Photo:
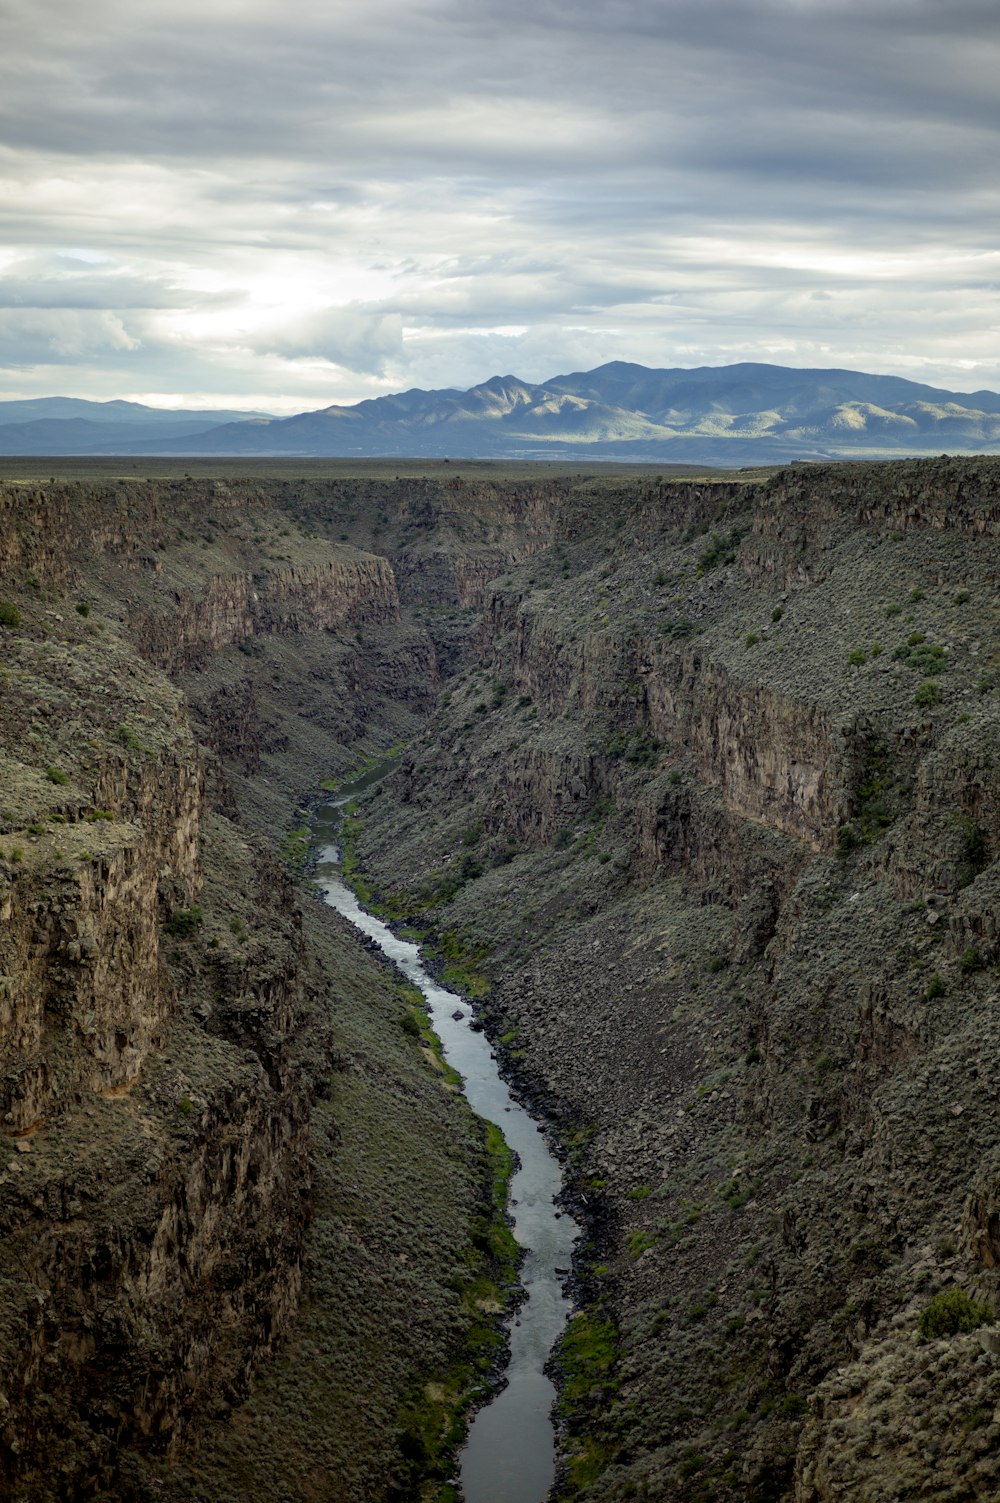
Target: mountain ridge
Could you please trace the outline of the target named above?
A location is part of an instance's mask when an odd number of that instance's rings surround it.
[[[337,404],[280,418],[258,413],[169,412],[124,403],[88,404],[76,399],[51,398],[45,417],[12,423],[29,403],[0,403],[0,453],[136,454],[535,459],[593,459],[742,464],[930,454],[943,448],[976,455],[1000,447],[1000,392],[960,393],[899,377],[835,368],[796,368],[748,361],[720,367],[654,368],[616,360],[589,371],[569,372],[533,384],[513,374],[495,375],[469,388],[409,389],[349,405]]]

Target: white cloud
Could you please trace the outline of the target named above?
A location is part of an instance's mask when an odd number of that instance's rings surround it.
[[[289,11],[273,0],[95,0],[83,10],[65,0],[9,0],[0,22],[0,344],[6,396],[56,390],[99,396],[155,393],[292,411],[411,385],[465,385],[506,369],[533,379],[617,357],[670,365],[758,358],[905,372],[966,387],[1000,384],[996,251],[1000,11],[978,0],[614,0],[509,0],[503,9],[465,0],[303,0]]]

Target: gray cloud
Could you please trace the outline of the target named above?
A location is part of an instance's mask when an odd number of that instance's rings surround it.
[[[859,364],[971,387],[1000,383],[996,180],[1000,14],[989,0],[604,0],[511,0],[502,8],[464,0],[306,0],[286,11],[273,0],[94,0],[84,11],[65,0],[8,0],[0,25],[0,356],[16,374],[9,393],[72,387],[74,394],[190,394],[292,409],[414,384],[464,385],[504,367],[535,378],[617,356],[659,364],[713,363],[757,356],[798,364]]]

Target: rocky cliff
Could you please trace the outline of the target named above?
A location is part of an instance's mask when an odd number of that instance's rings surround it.
[[[0,1091],[7,1152],[0,1173],[5,1295],[0,1333],[4,1490],[24,1499],[169,1496],[244,1496],[228,1415],[290,1332],[305,1296],[319,1344],[298,1352],[296,1372],[338,1397],[307,1437],[289,1441],[296,1388],[279,1384],[259,1427],[283,1435],[258,1461],[280,1491],[334,1450],[337,1496],[362,1498],[389,1488],[398,1465],[399,1410],[419,1378],[445,1370],[470,1320],[453,1269],[486,1182],[478,1133],[399,1027],[407,1003],[341,932],[306,914],[276,857],[233,822],[262,829],[276,848],[303,795],[415,726],[436,691],[436,654],[427,632],[401,620],[395,572],[386,558],[312,535],[257,486],[57,483],[0,489],[2,736],[0,814]],[[370,1118],[383,1136],[402,1120],[421,1168],[399,1160],[355,1210],[348,1187],[376,1170]],[[360,1435],[352,1417],[375,1380],[344,1330],[375,1321],[382,1332],[379,1396]],[[373,1292],[399,1258],[412,1257],[420,1282],[394,1311]],[[393,1245],[366,1252],[355,1228],[373,1212],[408,1225]],[[334,1276],[317,1257],[311,1223],[340,1243]],[[219,1424],[210,1464],[178,1474]],[[371,1072],[361,1089],[335,1083],[346,1067]],[[411,1196],[427,1201],[434,1181],[434,1217],[412,1214]]]
[[[601,516],[578,494],[563,504],[549,549],[508,569],[486,595],[476,661],[456,681],[389,792],[366,815],[361,853],[398,911],[417,911],[491,958],[488,1015],[529,1088],[563,1124],[582,1188],[602,1210],[590,1322],[614,1318],[621,1343],[617,1374],[569,1403],[569,1497],[849,1500],[912,1496],[993,1497],[1000,1369],[975,1332],[927,1327],[939,1293],[987,1314],[997,1309],[992,1221],[997,1091],[989,1081],[994,1032],[998,646],[995,621],[997,465],[943,462],[788,471],[760,484],[644,484],[606,496]]]

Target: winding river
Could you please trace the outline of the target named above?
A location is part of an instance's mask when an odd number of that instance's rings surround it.
[[[551,1412],[556,1393],[543,1367],[568,1318],[570,1304],[563,1288],[579,1226],[555,1204],[562,1185],[561,1171],[538,1124],[515,1099],[499,1073],[496,1058],[484,1033],[473,1029],[469,1001],[440,987],[423,966],[418,946],[395,936],[385,923],[364,911],[342,878],[338,831],[343,806],[386,773],[384,766],[345,786],[338,797],[318,809],[314,825],[317,859],[313,875],[327,902],[374,942],[424,997],[447,1060],[463,1077],[465,1095],[477,1114],[498,1125],[519,1162],[511,1182],[510,1203],[514,1235],[526,1252],[520,1278],[527,1296],[512,1321],[506,1386],[476,1413],[460,1458],[464,1503],[543,1503],[555,1477],[555,1438]]]

